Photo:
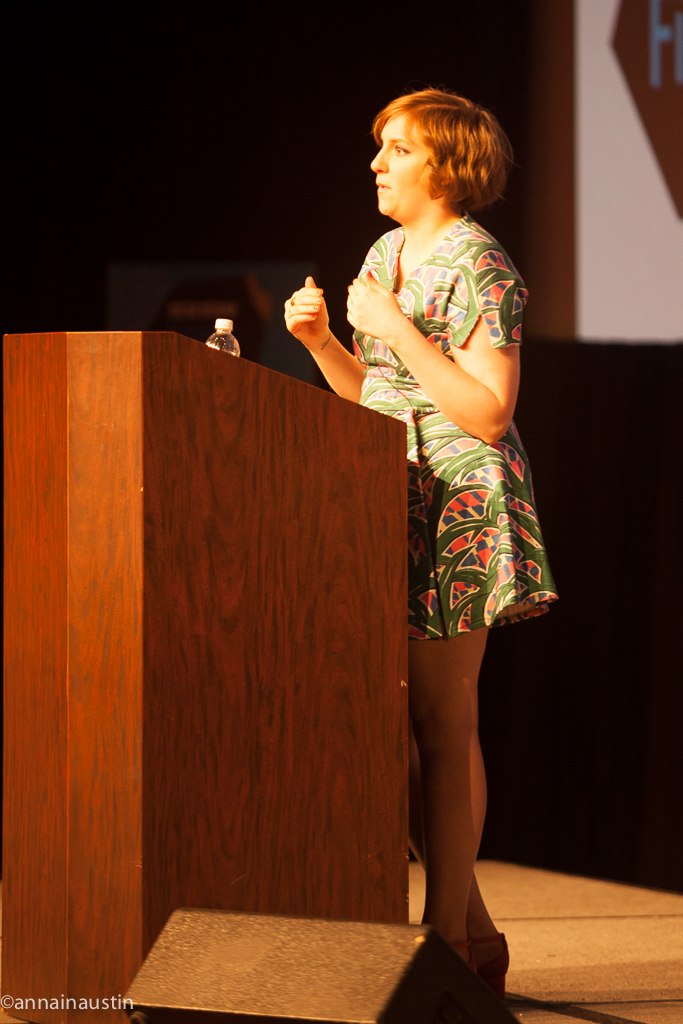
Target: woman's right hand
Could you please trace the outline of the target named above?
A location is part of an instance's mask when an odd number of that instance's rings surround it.
[[[329,318],[323,296],[323,290],[316,287],[314,278],[310,276],[306,278],[304,287],[294,292],[290,299],[285,302],[285,321],[287,329],[299,339],[307,348],[312,350],[319,349],[327,340],[329,336]]]

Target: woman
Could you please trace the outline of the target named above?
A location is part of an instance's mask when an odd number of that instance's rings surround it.
[[[409,511],[409,705],[411,722],[410,845],[427,873],[424,921],[434,927],[502,998],[509,958],[504,936],[496,931],[479,892],[473,871],[484,821],[487,788],[478,737],[477,682],[489,627],[543,613],[556,597],[535,512],[528,461],[512,420],[518,389],[522,310],[528,294],[520,277],[500,245],[470,217],[470,211],[489,204],[501,195],[511,160],[510,144],[492,114],[465,99],[443,90],[428,89],[395,99],[378,115],[372,128],[380,150],[370,166],[376,176],[379,210],[400,224],[372,246],[359,276],[349,287],[348,318],[354,329],[354,357],[331,333],[323,294],[311,277],[285,304],[286,326],[310,351],[333,389],[340,395],[405,421],[408,429]]]

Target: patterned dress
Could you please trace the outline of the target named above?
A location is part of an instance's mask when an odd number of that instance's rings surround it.
[[[451,637],[486,625],[493,626],[542,614],[557,597],[539,528],[528,459],[513,422],[501,440],[489,445],[460,429],[436,408],[407,369],[385,343],[356,331],[354,335],[354,352],[366,370],[360,403],[406,422],[408,437],[409,636],[420,639]],[[450,345],[460,347],[465,343],[481,314],[487,325],[493,347],[499,348],[521,343],[521,319],[528,291],[503,248],[480,226],[466,214],[427,260],[407,279],[397,295],[400,306],[417,328],[451,360]],[[393,291],[404,234],[400,227],[382,236],[368,253],[360,276],[371,270],[382,284]]]

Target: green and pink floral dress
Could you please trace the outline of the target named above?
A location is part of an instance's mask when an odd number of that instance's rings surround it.
[[[513,422],[501,440],[489,445],[460,429],[435,407],[415,379],[387,345],[356,330],[354,337],[355,354],[366,370],[360,404],[405,421],[408,433],[408,466],[409,636],[420,639],[451,637],[483,626],[493,626],[539,615],[557,598],[536,513],[529,462]],[[481,315],[487,324],[494,348],[520,343],[522,314],[528,291],[505,251],[481,226],[465,214],[431,256],[404,283],[396,298],[416,327],[451,360],[450,346],[463,346]],[[384,287],[394,290],[404,231],[399,227],[381,237],[368,253],[360,276],[371,270]]]

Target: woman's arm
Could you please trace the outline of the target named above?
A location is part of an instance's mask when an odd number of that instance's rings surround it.
[[[407,367],[436,407],[449,419],[463,430],[488,443],[493,443],[505,433],[511,421],[516,401],[519,382],[519,346],[513,345],[500,349],[492,348],[486,323],[480,318],[466,343],[459,349],[452,346],[453,362],[433,344],[427,340],[403,313],[394,294],[372,279],[366,283],[357,279],[349,289],[349,321],[358,329],[385,342]]]
[[[329,330],[328,337],[318,349],[308,348],[324,376],[336,394],[357,403],[360,401],[364,372],[360,363],[338,340]]]
[[[492,347],[486,324],[481,317],[466,343],[459,349],[451,345],[454,363],[426,338],[403,316],[404,323],[410,330],[399,330],[395,339],[387,342],[418,381],[427,395],[444,415],[462,429],[488,443],[496,442],[506,431],[512,419],[518,391],[520,370],[519,345],[512,345],[501,350]]]
[[[329,384],[338,395],[358,403],[360,399],[364,372],[358,360],[332,335],[322,289],[316,288],[313,277],[307,277],[305,287],[295,292],[285,304],[285,320],[287,328],[308,348]]]

